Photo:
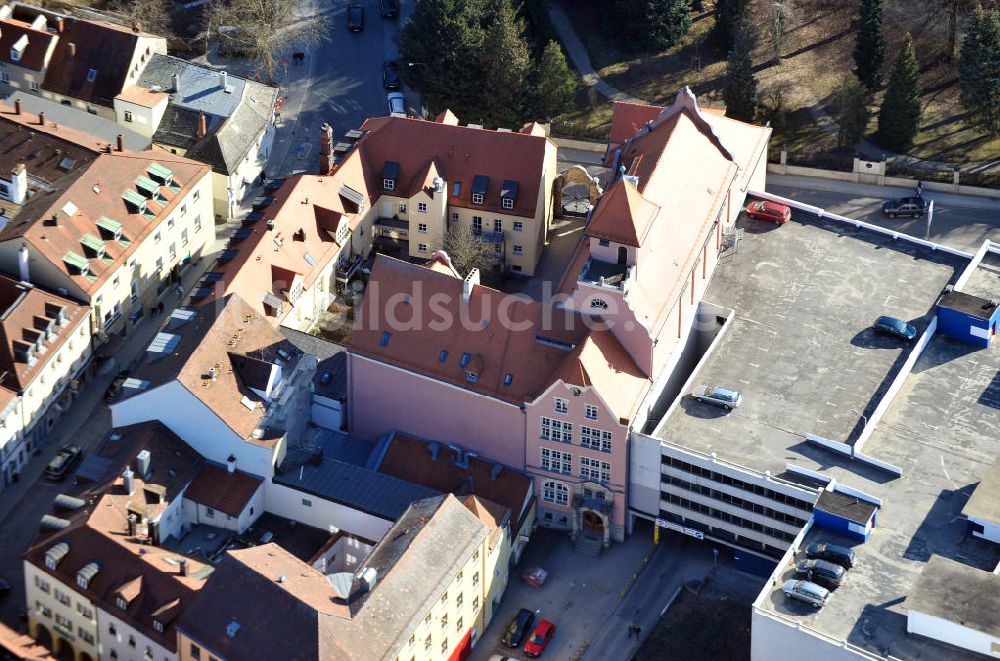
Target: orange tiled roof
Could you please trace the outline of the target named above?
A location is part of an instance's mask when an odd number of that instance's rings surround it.
[[[18,66],[41,72],[45,65],[45,55],[52,41],[56,36],[48,31],[32,29],[30,23],[9,18],[0,21],[0,61],[4,62],[13,66]],[[24,36],[28,37],[28,42],[18,61],[14,61],[11,57],[12,46]]]
[[[614,101],[612,120],[609,142],[619,144],[623,142],[634,135],[636,131],[658,116],[662,108],[657,106],[618,101]]]
[[[605,239],[629,246],[640,247],[657,214],[660,210],[659,206],[645,199],[639,192],[635,185],[626,179],[618,179],[601,196],[586,227],[585,233],[589,236]]]
[[[185,491],[184,497],[223,513],[236,517],[241,513],[262,484],[262,479],[239,470],[230,475],[227,469],[211,464],[206,464]]]

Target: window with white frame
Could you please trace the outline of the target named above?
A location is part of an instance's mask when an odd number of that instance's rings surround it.
[[[405,203],[400,203],[398,209],[400,214],[403,214],[407,213],[407,204]]]
[[[423,213],[427,212],[427,204],[423,202],[419,202],[417,206],[417,208],[418,212]]]
[[[554,409],[556,413],[562,413],[564,414],[568,412],[568,400],[564,398],[555,397],[554,400]]]
[[[572,424],[543,416],[540,419],[540,438],[553,441],[571,443],[572,441]]]
[[[484,200],[484,193],[472,193],[472,203],[478,205],[483,204]]]
[[[453,212],[451,216],[453,222],[454,221],[458,221],[460,218],[460,214],[457,212]]]
[[[395,180],[391,179],[383,179],[383,189],[386,191],[394,191],[395,185]]]
[[[572,473],[572,454],[546,448],[541,448],[541,465],[542,469],[554,472],[568,475]]]
[[[472,216],[472,228],[474,233],[479,234],[482,232],[482,216]]]
[[[513,230],[517,232],[519,232],[523,231],[523,222],[519,221],[514,221],[513,224]]]
[[[598,407],[594,405],[588,404],[585,407],[585,415],[587,419],[592,420],[597,420],[598,414]]]
[[[418,226],[418,232],[422,233],[426,233],[427,231],[427,224],[423,223],[419,223]]]
[[[419,245],[418,243],[418,251],[424,253],[422,252],[427,252],[428,248],[427,244],[420,243]]]
[[[612,433],[587,426],[581,426],[581,444],[583,447],[604,452],[610,453],[612,445]]]
[[[513,248],[513,254],[516,255],[522,255],[523,253],[523,247],[520,245],[514,245]]]
[[[568,505],[568,487],[563,483],[555,481],[545,481],[543,484],[543,501],[560,505]]]
[[[611,463],[592,459],[585,457],[580,457],[580,477],[592,479],[604,482],[609,482],[611,478],[610,473]]]
[[[508,198],[504,198],[502,201],[502,207],[505,209],[513,209],[514,207],[514,202],[512,199]]]
[[[608,308],[608,303],[600,298],[595,298],[590,301],[590,307],[598,309],[607,310]]]

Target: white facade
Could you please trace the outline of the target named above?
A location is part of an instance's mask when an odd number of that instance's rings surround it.
[[[370,545],[352,536],[346,535],[340,537],[337,541],[322,553],[311,566],[318,571],[326,575],[343,572],[355,572],[360,569],[362,565],[374,548],[374,545]]]
[[[110,405],[114,428],[151,420],[159,420],[208,460],[225,465],[229,456],[234,455],[241,470],[269,480],[274,472],[272,452],[276,453],[284,441],[280,441],[273,449],[253,444],[240,436],[210,409],[179,382],[175,380]]]
[[[380,540],[395,522],[371,515],[274,482],[267,482],[266,507],[268,512],[303,524],[334,533],[338,530],[371,540]]]
[[[972,536],[987,540],[996,543],[1000,543],[1000,524],[988,520],[973,516],[967,516],[968,519],[971,524],[970,529]]]
[[[241,512],[235,516],[213,509],[204,504],[193,501],[187,498],[183,498],[183,514],[184,522],[193,525],[204,524],[233,531],[241,535],[265,510],[265,491],[262,483],[255,492]]]
[[[907,633],[920,635],[961,648],[996,658],[1000,658],[1000,638],[927,613],[909,609],[907,620]]]
[[[92,601],[30,562],[24,561],[24,568],[29,630],[34,638],[38,639],[40,627],[44,627],[52,637],[54,653],[59,654],[61,650],[71,649],[89,655],[94,659],[98,658],[97,638],[98,634],[96,607]]]
[[[310,421],[314,424],[318,426],[329,430],[338,431],[342,429],[344,424],[343,408],[340,401],[325,396],[314,394],[312,398],[312,402],[310,416]]]
[[[108,610],[100,608],[97,611],[97,629],[99,633],[99,661],[119,661],[131,659],[147,661],[176,661],[177,653],[166,648]]]

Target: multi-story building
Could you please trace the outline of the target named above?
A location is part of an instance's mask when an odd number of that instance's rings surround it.
[[[34,283],[87,303],[92,308],[94,332],[127,335],[143,319],[146,311],[170,291],[169,286],[191,259],[201,256],[214,237],[209,167],[162,151],[131,153],[110,148],[90,162],[77,167],[71,155],[65,155],[62,165],[69,169],[78,168],[74,176],[64,177],[28,199],[15,219],[0,230],[0,268],[26,282]]]
[[[435,660],[464,658],[489,622],[482,618],[492,581],[506,580],[507,560],[490,549],[497,525],[484,523],[483,505],[471,497],[465,505],[451,494],[427,498],[413,503],[354,572],[325,573],[271,545],[230,552],[210,577],[195,603],[180,616],[177,657],[181,661],[229,658],[406,659]]]
[[[223,222],[230,219],[246,196],[250,185],[258,178],[269,155],[274,136],[274,114],[278,93],[277,88],[159,53],[153,53],[143,65],[136,80],[114,97],[114,109],[118,123],[150,137],[155,145],[212,166],[214,210],[216,221]]]
[[[154,54],[166,55],[166,38],[142,32],[138,24],[123,26],[108,22],[61,16],[37,9],[39,15],[47,15],[59,25],[58,39],[46,70],[41,91],[28,89],[47,98],[116,121],[115,98],[125,90],[135,85],[144,66]]]
[[[125,151],[140,152],[149,149],[152,145],[152,138],[106,118],[86,112],[28,92],[16,91],[5,99],[4,103],[9,106],[20,105],[24,112],[31,116],[44,116],[47,124],[51,124],[57,135],[61,133],[60,129],[67,129],[84,137],[85,141],[84,146],[92,147],[96,144],[117,145],[120,135]]]
[[[641,431],[687,340],[697,308],[749,186],[764,180],[763,160],[770,131],[700,111],[690,91],[682,91],[671,107],[649,110],[654,118],[612,152],[617,176],[596,204],[560,285],[557,304],[507,299],[499,292],[480,285],[476,273],[463,280],[436,260],[425,268],[382,257],[375,260],[358,323],[351,336],[349,429],[363,438],[374,438],[395,429],[456,443],[534,474],[540,497],[539,522],[603,540],[623,540],[627,526],[628,445],[633,432]]]
[[[24,90],[34,94],[39,94],[41,85],[45,77],[46,71],[58,41],[59,31],[65,24],[56,20],[51,28],[45,15],[39,14],[27,20],[14,18],[11,5],[4,5],[0,10],[0,90],[4,90],[4,96],[15,90]]]
[[[90,373],[92,351],[90,309],[31,285],[0,276],[0,372],[0,458],[3,468],[3,486],[14,481],[60,415],[70,406]]]
[[[223,301],[175,309],[148,346],[129,383],[118,400],[111,403],[113,425],[120,426],[158,419],[208,459],[223,465],[231,460],[242,470],[269,481],[286,454],[286,437],[301,438],[309,419],[311,384],[316,368],[316,357],[300,352],[243,300],[234,295]]]

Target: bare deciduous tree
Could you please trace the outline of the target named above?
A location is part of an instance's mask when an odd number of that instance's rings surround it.
[[[139,24],[143,31],[170,39],[174,35],[171,23],[170,11],[172,4],[169,0],[113,0],[108,5],[109,9],[125,18],[129,24]]]
[[[284,0],[211,0],[207,6],[206,17],[210,35],[214,36],[231,51],[245,53],[259,63],[269,83],[273,83],[275,67],[282,54],[294,47],[302,50],[327,38],[329,31],[329,21],[324,17],[317,15],[303,17],[294,14],[295,3]]]
[[[479,268],[482,280],[486,284],[490,284],[497,279],[495,244],[480,240],[469,231],[454,228],[445,234],[441,249],[447,253],[454,267],[463,278],[474,268]]]
[[[788,30],[799,20],[799,11],[795,0],[765,0],[759,7],[760,22],[767,35],[772,51],[773,61],[777,63],[781,62],[781,53]]]

